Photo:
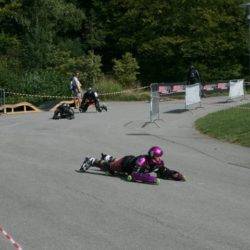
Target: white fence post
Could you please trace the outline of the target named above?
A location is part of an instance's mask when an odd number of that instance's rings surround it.
[[[244,99],[244,79],[236,79],[234,80],[230,80],[229,85],[229,100],[231,100],[238,97],[243,97]]]
[[[187,106],[195,104],[200,104],[200,108],[201,106],[201,100],[200,96],[201,88],[201,84],[199,83],[195,83],[197,84],[188,85],[186,86],[185,99],[185,105],[187,109]]]

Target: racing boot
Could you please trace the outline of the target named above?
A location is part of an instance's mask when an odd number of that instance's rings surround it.
[[[86,157],[81,166],[80,171],[85,172],[86,172],[90,167],[95,166],[96,159],[93,157]]]
[[[112,162],[114,159],[114,157],[110,155],[101,153],[101,159],[99,160],[106,162]]]

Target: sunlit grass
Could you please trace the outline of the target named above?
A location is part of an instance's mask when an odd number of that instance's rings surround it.
[[[250,147],[250,104],[247,104],[221,111],[209,114],[206,116],[197,120],[195,123],[195,127],[201,132],[215,138],[232,143],[236,143],[245,146]]]

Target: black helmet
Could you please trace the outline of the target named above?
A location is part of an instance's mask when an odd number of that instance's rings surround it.
[[[92,91],[92,87],[88,87],[87,90],[88,93],[91,93]]]

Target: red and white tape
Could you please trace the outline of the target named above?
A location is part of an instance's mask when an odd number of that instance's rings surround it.
[[[9,233],[7,233],[0,225],[0,233],[4,234],[6,238],[10,241],[17,250],[22,250],[22,249],[19,243],[16,242]]]

